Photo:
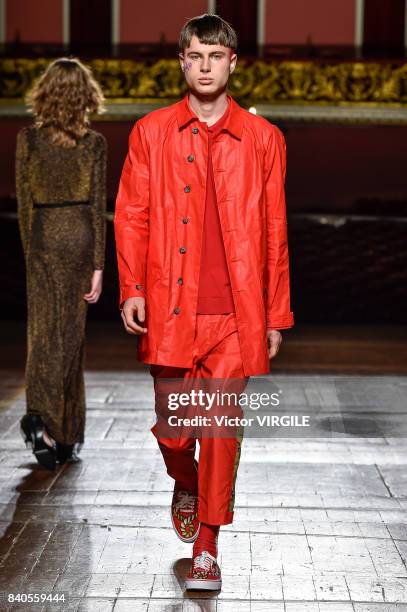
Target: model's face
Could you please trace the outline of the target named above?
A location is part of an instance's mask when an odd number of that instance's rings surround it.
[[[219,44],[211,45],[200,43],[198,37],[194,35],[191,40],[190,46],[184,49],[184,52],[179,54],[181,67],[184,73],[186,81],[190,89],[201,95],[214,95],[225,89],[230,75],[233,71],[235,67],[237,59],[237,55],[230,49]]]

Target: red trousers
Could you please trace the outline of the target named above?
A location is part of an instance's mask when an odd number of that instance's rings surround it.
[[[202,522],[214,525],[225,525],[233,522],[235,494],[235,484],[243,435],[243,428],[239,427],[233,437],[207,437],[203,435],[199,437],[161,437],[157,423],[150,429],[156,437],[169,475],[174,478],[179,486],[198,491],[199,504],[198,519]],[[159,365],[151,365],[150,372],[154,378],[156,418],[168,418],[168,402],[161,401],[163,396],[161,383],[165,383],[165,379],[183,379],[184,383],[189,379],[216,379],[216,387],[221,390],[228,387],[228,381],[233,378],[234,390],[237,384],[239,392],[243,392],[248,380],[244,375],[235,314],[198,314],[193,349],[193,368],[181,368]],[[199,465],[194,459],[197,439],[199,442]]]

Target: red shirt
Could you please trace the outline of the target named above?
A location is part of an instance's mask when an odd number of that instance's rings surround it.
[[[204,222],[197,309],[198,314],[227,314],[235,311],[223,240],[218,210],[212,161],[212,147],[214,141],[226,122],[230,108],[229,102],[228,107],[220,119],[214,125],[207,126],[208,136],[208,158]]]

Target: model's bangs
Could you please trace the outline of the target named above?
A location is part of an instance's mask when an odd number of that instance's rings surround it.
[[[201,44],[214,45],[219,45],[230,48],[231,44],[230,37],[222,30],[217,32],[211,31],[207,31],[201,32],[197,31],[193,33],[197,36]],[[190,38],[192,40],[192,34]],[[191,41],[190,39],[189,45]]]

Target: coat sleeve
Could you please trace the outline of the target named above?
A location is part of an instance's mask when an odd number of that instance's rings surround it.
[[[15,167],[16,177],[16,190],[18,217],[19,230],[25,258],[27,261],[31,238],[32,214],[32,207],[33,203],[30,186],[28,169],[29,149],[26,130],[24,129],[18,132],[16,150],[16,163]]]
[[[115,207],[114,224],[120,287],[120,308],[129,297],[145,297],[146,273],[146,265],[149,236],[149,198],[150,187],[149,156],[147,140],[143,126],[137,121],[130,135],[128,153],[122,171]]]
[[[95,160],[92,178],[91,193],[92,221],[94,236],[94,243],[93,264],[94,270],[102,270],[104,266],[106,233],[106,222],[105,218],[106,206],[106,167],[107,147],[105,139],[100,133],[96,143]]]
[[[286,143],[281,130],[274,125],[266,150],[265,169],[265,181],[267,228],[267,329],[285,329],[294,326],[294,316],[290,306],[289,254],[288,253],[287,228],[285,193],[286,159]]]

